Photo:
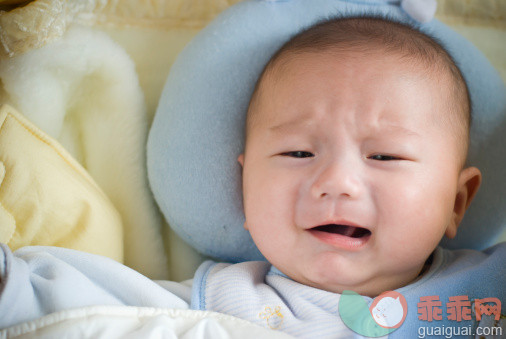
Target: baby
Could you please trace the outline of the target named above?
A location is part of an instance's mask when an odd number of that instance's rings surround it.
[[[469,140],[470,104],[465,82],[449,55],[436,43],[421,33],[402,25],[377,19],[348,19],[325,22],[299,35],[283,47],[268,64],[253,96],[248,113],[246,150],[238,161],[243,165],[244,187],[245,225],[262,254],[279,270],[298,282],[321,289],[338,293],[348,289],[373,297],[386,290],[391,290],[407,285],[419,276],[425,263],[443,236],[454,237],[464,213],[480,185],[481,175],[477,167],[464,167]]]
[[[404,323],[390,335],[402,338],[415,337],[422,326],[469,326],[476,330],[479,319],[492,319],[471,312],[471,303],[479,304],[483,297],[505,302],[506,247],[503,243],[482,252],[468,250],[448,251],[437,246],[443,236],[454,237],[465,212],[480,186],[481,174],[477,168],[466,166],[470,120],[470,101],[465,81],[452,59],[438,43],[413,28],[379,18],[344,18],[324,21],[297,35],[282,47],[268,63],[255,88],[248,110],[245,151],[237,158],[243,169],[245,227],[268,262],[247,262],[236,264],[205,262],[197,270],[191,287],[168,282],[157,284],[118,264],[64,249],[24,249],[15,256],[4,246],[0,263],[1,286],[0,315],[0,328],[65,308],[102,304],[184,308],[187,301],[193,308],[227,313],[267,327],[303,337],[349,337],[355,334],[343,322],[340,300],[353,291],[370,306],[381,292],[396,290],[407,300],[402,308],[394,297],[380,307],[392,304],[406,312]],[[460,318],[454,321],[450,305],[455,300],[461,301]],[[419,304],[427,297],[437,309],[425,309]],[[79,286],[79,293],[61,292],[64,286]],[[33,279],[37,274],[50,275],[51,279]],[[45,252],[34,261],[34,253]]]
[[[245,149],[238,159],[243,168],[244,225],[268,263],[251,262],[233,265],[211,264],[201,266],[194,279],[194,307],[227,313],[253,321],[265,318],[264,325],[299,336],[347,337],[351,335],[339,320],[339,295],[348,290],[373,299],[384,291],[396,290],[405,296],[409,311],[406,322],[395,334],[402,338],[413,337],[421,325],[452,325],[451,321],[434,323],[420,321],[416,309],[421,297],[437,295],[438,301],[446,302],[455,296],[465,296],[469,307],[474,299],[486,296],[504,298],[506,247],[502,244],[486,254],[472,251],[449,252],[437,247],[443,236],[453,238],[482,180],[478,168],[466,166],[470,121],[470,100],[465,82],[458,68],[444,49],[434,40],[410,27],[383,19],[362,17],[330,20],[316,25],[294,37],[277,52],[264,69],[252,96],[247,116]],[[486,287],[475,280],[477,276],[488,277]]]

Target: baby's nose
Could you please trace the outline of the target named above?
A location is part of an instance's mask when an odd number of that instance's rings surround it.
[[[343,161],[331,161],[319,168],[315,176],[311,189],[311,195],[317,199],[331,199],[346,198],[350,199],[358,198],[361,193],[363,185],[360,178],[359,169],[351,163],[347,163]]]

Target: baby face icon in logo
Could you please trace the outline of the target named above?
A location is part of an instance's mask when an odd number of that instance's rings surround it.
[[[407,314],[407,303],[404,297],[400,293],[393,291],[384,292],[375,298],[372,304],[369,306],[364,297],[352,291],[345,290],[340,297],[339,306],[339,313],[343,322],[352,330],[361,335],[368,337],[380,337],[388,334],[394,331],[401,326],[405,319]]]
[[[397,328],[404,322],[407,312],[407,303],[404,297],[399,293],[395,291],[388,291],[381,294],[376,298],[374,300],[369,309],[372,316],[377,324],[385,328]]]

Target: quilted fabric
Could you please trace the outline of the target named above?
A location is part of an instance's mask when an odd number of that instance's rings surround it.
[[[64,247],[106,256],[121,262],[123,258],[123,230],[120,216],[108,198],[84,169],[58,143],[27,120],[10,106],[2,105],[0,111],[0,242],[5,243],[13,250],[30,245],[42,245]]]

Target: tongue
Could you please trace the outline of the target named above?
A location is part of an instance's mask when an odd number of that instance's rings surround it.
[[[356,227],[340,225],[338,226],[342,226],[338,228],[338,233],[339,233],[345,236],[352,237],[357,229]],[[339,231],[340,230],[342,231]]]
[[[369,233],[371,233],[367,230],[362,228],[344,225],[340,225],[333,224],[329,225],[325,225],[316,227],[316,229],[326,232],[339,234],[350,237],[361,237]]]

